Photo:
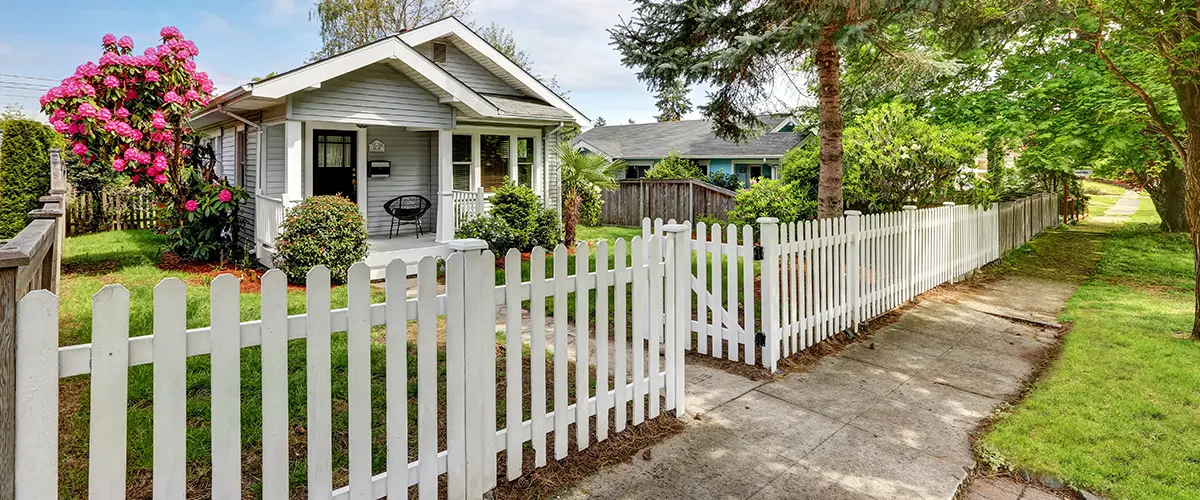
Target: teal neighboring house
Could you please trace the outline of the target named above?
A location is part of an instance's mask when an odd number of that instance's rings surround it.
[[[698,164],[703,173],[721,172],[737,174],[745,187],[752,178],[777,178],[780,160],[789,149],[805,144],[812,133],[797,129],[793,120],[787,116],[763,115],[759,118],[767,132],[746,142],[738,143],[716,137],[708,120],[692,120],[595,127],[577,136],[574,141],[577,147],[614,159],[625,160],[627,166],[623,179],[640,179],[653,165],[672,152],[676,152]]]

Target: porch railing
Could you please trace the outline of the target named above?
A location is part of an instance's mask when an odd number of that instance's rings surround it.
[[[455,230],[471,218],[483,213],[486,208],[483,188],[481,187],[474,191],[454,190],[452,192],[454,223]]]
[[[256,194],[255,226],[256,241],[261,244],[274,247],[279,231],[279,227],[284,217],[284,201],[280,198],[275,198],[264,195]]]

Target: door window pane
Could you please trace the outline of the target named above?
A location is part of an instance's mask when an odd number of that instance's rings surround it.
[[[508,169],[510,153],[509,136],[487,135],[480,135],[480,141],[481,149],[480,153],[481,173],[480,185],[488,192],[492,192],[503,183],[503,179],[508,175]]]

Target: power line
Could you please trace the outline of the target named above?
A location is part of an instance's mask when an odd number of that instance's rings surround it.
[[[0,96],[11,97],[21,98],[36,99],[40,98],[40,96],[32,95],[25,95],[6,93],[0,92]]]
[[[48,78],[20,75],[0,73],[0,76],[7,77],[24,79],[42,81],[46,81],[50,82],[59,83],[61,80],[52,79]]]
[[[11,82],[0,80],[0,88],[7,87],[13,89],[37,91],[46,92],[51,88],[38,85],[15,82]]]

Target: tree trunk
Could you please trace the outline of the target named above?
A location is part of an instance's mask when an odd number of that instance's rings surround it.
[[[820,155],[820,166],[817,201],[817,213],[819,218],[841,217],[843,210],[843,119],[840,104],[840,56],[835,41],[835,36],[840,26],[832,23],[823,27],[821,39],[816,48],[814,56],[818,77]]]
[[[1182,169],[1169,166],[1163,170],[1160,182],[1148,184],[1147,189],[1155,208],[1162,222],[1162,229],[1167,231],[1176,232],[1188,231],[1185,203],[1186,189],[1186,177]]]
[[[564,245],[569,248],[574,247],[576,243],[576,227],[579,220],[580,204],[579,195],[574,192],[569,192],[564,198],[564,209],[563,213],[564,229]]]
[[[1186,130],[1186,156],[1183,160],[1186,183],[1185,203],[1187,224],[1192,245],[1196,285],[1195,290],[1194,322],[1191,336],[1193,340],[1200,341],[1200,84],[1191,80],[1190,75],[1186,78],[1173,75],[1172,82]]]

